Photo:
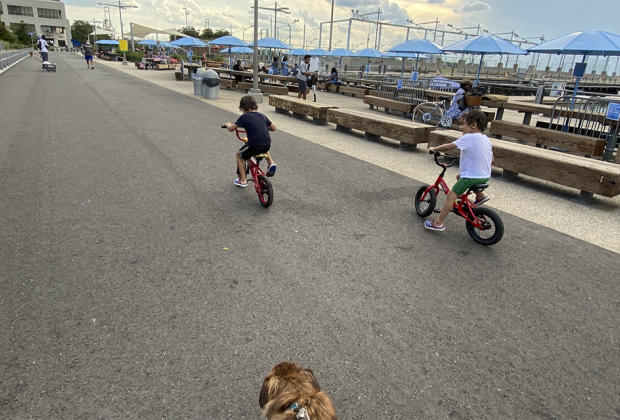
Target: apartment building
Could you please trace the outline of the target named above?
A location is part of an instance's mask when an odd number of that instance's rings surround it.
[[[62,46],[70,45],[71,34],[70,31],[70,23],[66,16],[65,5],[61,1],[55,0],[0,0],[0,7],[2,10],[1,20],[10,28],[17,23],[23,21],[31,26],[27,32],[32,32],[38,35],[45,35],[48,40],[52,40],[56,46]]]

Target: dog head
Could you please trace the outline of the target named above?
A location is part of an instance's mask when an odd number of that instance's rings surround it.
[[[320,389],[318,381],[311,369],[305,369],[293,362],[284,362],[275,366],[264,380],[259,397],[259,403],[267,420],[338,420],[330,398]]]

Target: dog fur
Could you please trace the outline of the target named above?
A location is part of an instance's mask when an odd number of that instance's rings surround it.
[[[259,399],[259,403],[267,420],[296,420],[297,413],[288,408],[296,402],[301,408],[305,407],[310,420],[337,420],[338,418],[332,403],[328,396],[321,390],[318,382],[312,370],[303,368],[297,364],[287,361],[274,366],[267,377],[263,381]]]

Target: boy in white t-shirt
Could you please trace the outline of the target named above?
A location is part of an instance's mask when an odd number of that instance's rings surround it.
[[[472,186],[478,184],[485,183],[491,178],[491,165],[493,158],[492,145],[487,136],[481,133],[486,129],[487,123],[486,115],[479,110],[471,110],[461,116],[460,126],[463,136],[454,142],[436,147],[428,148],[432,152],[448,151],[457,148],[461,151],[458,177],[457,182],[447,196],[444,204],[438,217],[434,221],[426,220],[424,224],[427,229],[439,231],[445,230],[444,221],[452,209],[454,201]],[[487,202],[491,198],[480,191],[476,191],[476,198],[475,205],[479,206]]]

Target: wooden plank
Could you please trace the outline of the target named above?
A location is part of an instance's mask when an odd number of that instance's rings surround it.
[[[327,121],[342,126],[359,130],[371,134],[393,139],[405,143],[411,144],[428,143],[429,135],[436,128],[432,126],[405,121],[401,121],[390,118],[379,118],[372,115],[351,110],[341,109],[329,109],[327,112]]]
[[[368,95],[365,95],[363,101],[366,104],[384,108],[389,109],[400,111],[408,114],[412,114],[416,104],[410,104],[389,99],[382,98]]]
[[[364,88],[346,86],[342,85],[343,86],[340,86],[339,92],[344,94],[347,93],[354,95],[352,96],[359,95],[363,96],[368,94],[369,90]]]
[[[237,87],[237,83],[238,83],[236,79],[231,79],[221,78],[220,81],[220,85],[224,87],[230,87],[232,88]]]
[[[490,139],[493,146],[494,159],[493,166],[545,180],[584,191],[608,197],[620,196],[620,165],[562,153],[495,139]],[[460,133],[445,131],[435,131],[430,134],[428,148],[451,142],[460,137]]]
[[[338,108],[335,106],[307,101],[301,99],[283,96],[269,96],[269,105],[299,114],[305,115],[320,120],[326,119],[328,109]]]
[[[258,87],[263,93],[267,93],[279,95],[288,95],[288,88],[282,86],[278,86],[263,84],[259,84]],[[253,88],[253,83],[245,82],[239,82],[237,86],[241,89],[247,91]]]
[[[524,141],[527,141],[546,146],[560,148],[575,153],[593,156],[602,156],[604,151],[606,140],[589,137],[553,130],[504,121],[496,121],[491,124],[490,132],[496,135],[500,135]]]

